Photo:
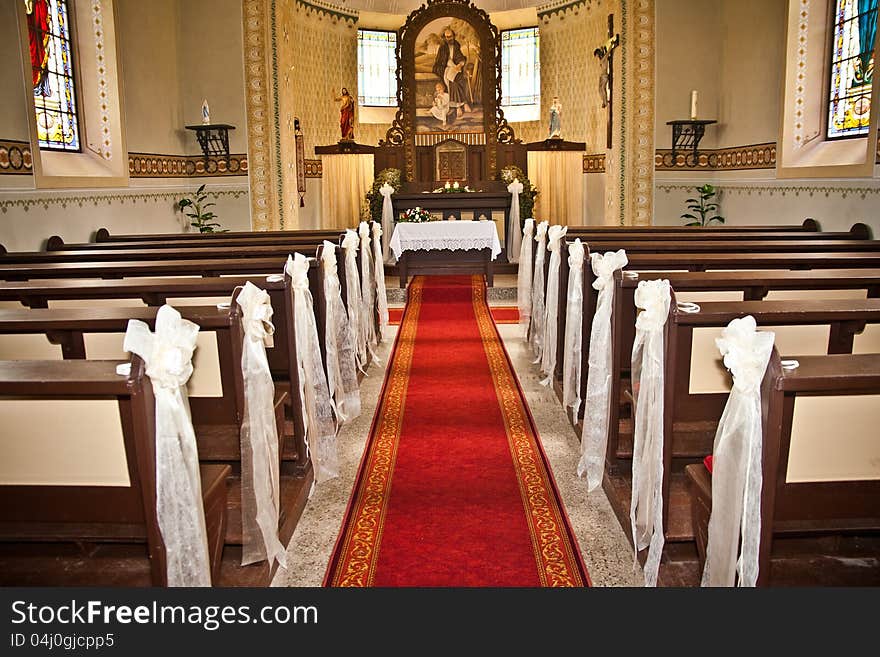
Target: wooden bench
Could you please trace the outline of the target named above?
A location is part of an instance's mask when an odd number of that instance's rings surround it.
[[[833,231],[805,230],[800,226],[792,226],[787,230],[772,227],[748,226],[723,226],[701,227],[669,226],[636,227],[622,226],[569,226],[567,234],[573,238],[580,237],[582,241],[591,237],[602,240],[614,238],[623,239],[685,239],[689,241],[743,239],[803,240],[824,239],[872,239],[872,232],[869,226],[863,223],[854,223],[848,231]]]
[[[242,338],[239,306],[233,302],[228,310],[215,307],[186,306],[179,308],[182,316],[200,326],[200,334],[211,333],[216,339],[220,383],[219,392],[211,389],[206,395],[192,390],[189,399],[193,424],[198,443],[200,461],[230,464],[234,470],[230,482],[229,515],[225,538],[226,545],[219,580],[221,584],[264,586],[270,582],[277,563],[270,567],[266,562],[240,567],[242,540],[240,470],[240,430],[244,412],[244,384],[241,371],[241,354]],[[45,333],[55,344],[60,344],[65,358],[87,358],[84,335],[94,333],[124,333],[130,319],[138,319],[153,327],[157,309],[152,307],[129,308],[0,310],[0,335]],[[285,415],[301,419],[300,406],[292,406],[290,398],[299,391],[298,378],[295,385],[288,380],[278,385],[275,402],[276,420],[279,431],[281,463],[279,537],[284,545],[288,542],[305,505],[313,474],[301,438],[293,449],[285,445]],[[194,382],[204,358],[211,357],[198,349],[194,361]],[[294,337],[291,330],[286,341],[276,337],[276,345],[284,345]],[[287,355],[295,354],[295,345],[287,345]]]
[[[268,235],[258,232],[230,237],[226,235],[207,234],[212,236],[199,240],[197,235],[184,234],[175,236],[170,236],[166,239],[92,242],[78,243],[67,243],[58,235],[50,236],[46,242],[45,251],[76,250],[99,250],[143,248],[144,249],[216,247],[229,246],[233,247],[245,244],[252,245],[297,244],[316,244],[324,240],[335,241],[341,231],[336,229],[324,231],[284,231],[284,235]]]
[[[848,300],[800,300],[796,307],[785,301],[703,302],[699,313],[688,313],[678,310],[674,292],[665,334],[664,447],[664,477],[663,482],[664,522],[668,552],[675,552],[671,544],[693,542],[693,534],[683,472],[685,465],[695,462],[711,451],[717,425],[729,392],[691,392],[692,357],[691,346],[694,329],[707,327],[722,328],[735,318],[752,314],[759,327],[832,325],[827,350],[832,353],[848,353],[852,351],[853,335],[869,323],[880,323],[880,299]],[[622,525],[628,528],[631,487],[632,427],[621,421],[618,432],[609,431],[603,487]],[[612,403],[612,425],[615,419],[614,410],[620,406]],[[619,372],[620,352],[614,354]]]
[[[869,354],[796,357],[800,366],[792,370],[782,369],[779,352],[775,348],[762,383],[763,474],[758,586],[804,585],[879,586],[880,578],[880,479],[867,462],[855,463],[855,471],[838,462],[840,450],[847,450],[848,426],[839,419],[853,412],[853,404],[864,408],[880,395],[880,354]],[[712,502],[710,473],[702,463],[685,467],[700,564],[698,575],[703,569]],[[803,462],[803,444],[810,434],[828,457],[823,467]],[[873,424],[872,451],[876,459],[877,432]]]
[[[145,376],[143,361],[134,355],[129,377],[116,374],[117,361],[0,361],[0,404],[19,407],[29,399],[41,406],[25,418],[26,426],[11,422],[4,423],[5,451],[0,512],[0,585],[9,586],[166,586],[165,548],[156,513],[155,404],[149,379]],[[202,464],[201,483],[213,583],[218,583],[223,539],[226,532],[227,484],[231,469],[227,464]],[[80,425],[81,418],[67,418],[53,402],[60,402],[72,413],[91,401],[117,405],[118,430],[105,444],[113,448],[117,462],[101,466],[91,462],[83,467],[79,443],[87,436],[91,441],[98,430],[95,424]],[[97,461],[114,460],[104,453]],[[46,453],[33,443],[45,444]]]
[[[325,239],[332,240],[340,233],[339,229],[319,229],[288,231],[284,230],[266,231],[231,231],[223,233],[160,233],[126,234],[112,235],[108,229],[102,227],[97,230],[94,236],[94,242],[133,241],[163,241],[180,239],[198,241],[203,240],[249,238],[256,236],[267,237],[284,237],[293,233],[305,236],[311,236],[317,239]]]

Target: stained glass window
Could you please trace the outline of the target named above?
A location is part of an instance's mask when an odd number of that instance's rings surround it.
[[[379,106],[384,107],[397,105],[396,49],[397,37],[396,32],[369,30],[358,30],[358,101],[360,106]]]
[[[502,98],[501,105],[506,117],[509,121],[521,121],[536,120],[540,118],[540,42],[538,27],[501,31],[502,55]]]
[[[830,139],[866,135],[869,130],[871,110],[871,96],[874,67],[873,49],[877,24],[878,0],[836,0],[831,51],[829,106],[827,137]]]
[[[26,0],[36,119],[40,149],[80,151],[79,128],[78,124],[71,33],[67,0]]]

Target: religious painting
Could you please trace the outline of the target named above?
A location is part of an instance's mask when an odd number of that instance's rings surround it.
[[[419,133],[484,133],[483,78],[482,72],[483,64],[480,40],[473,25],[460,18],[445,17],[431,21],[420,30],[414,41],[415,102],[415,131]]]

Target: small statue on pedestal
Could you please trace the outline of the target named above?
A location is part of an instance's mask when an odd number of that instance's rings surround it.
[[[202,115],[202,123],[206,125],[210,123],[210,113],[208,103],[206,99],[203,100],[201,111]]]
[[[333,99],[341,103],[340,108],[340,119],[341,141],[354,141],[354,132],[353,128],[354,116],[354,102],[353,98],[349,93],[347,89],[343,87],[341,96]]]
[[[557,96],[554,96],[552,105],[550,107],[549,139],[561,139],[561,120],[562,106]]]

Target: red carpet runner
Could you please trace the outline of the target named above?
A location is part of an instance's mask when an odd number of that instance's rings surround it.
[[[324,580],[327,586],[589,586],[589,580],[517,380],[485,301],[485,289],[481,276],[415,277],[414,279],[351,500]]]
[[[519,323],[519,309],[515,307],[499,306],[494,307],[490,307],[490,311],[492,318],[496,324],[515,324]],[[389,323],[393,325],[399,325],[401,321],[404,308],[389,308]]]

